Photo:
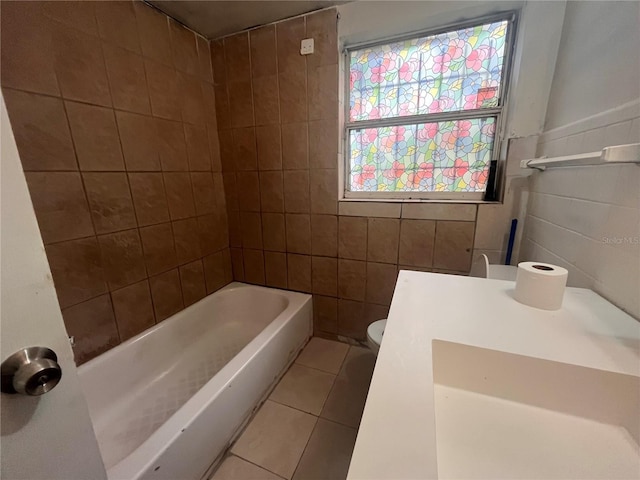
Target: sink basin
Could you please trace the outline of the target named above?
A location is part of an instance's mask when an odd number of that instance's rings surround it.
[[[432,347],[438,474],[438,478],[473,479],[635,479],[640,478],[640,377],[605,371],[433,339]]]

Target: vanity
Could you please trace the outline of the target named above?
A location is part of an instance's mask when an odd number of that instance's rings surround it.
[[[348,474],[350,480],[446,479],[589,478],[640,478],[640,323],[589,289],[566,288],[562,310],[554,311],[541,310],[518,303],[513,297],[514,282],[409,271],[400,272]]]

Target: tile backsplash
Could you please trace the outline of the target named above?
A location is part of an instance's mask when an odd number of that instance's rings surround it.
[[[208,41],[140,1],[78,2],[1,2],[2,31],[2,88],[68,333],[75,338],[76,362],[82,363],[146,329],[232,281],[225,198],[219,151],[212,68]]]
[[[362,202],[338,202],[338,76],[337,13],[334,8],[239,33],[211,42],[222,166],[227,202],[234,280],[312,293],[314,297],[314,322],[316,333],[365,340],[368,323],[387,316],[399,268],[465,274],[469,271],[475,231],[476,205],[401,204]],[[300,40],[314,37],[316,50],[312,55],[300,56]]]

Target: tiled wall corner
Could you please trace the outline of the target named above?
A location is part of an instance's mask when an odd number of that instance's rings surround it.
[[[338,202],[338,80],[337,13],[335,9],[326,10],[236,34],[211,42],[221,152],[229,221],[235,279],[310,293],[314,295],[314,330],[318,335],[346,337],[364,342],[368,324],[387,315],[399,268],[466,274],[470,267],[477,207],[473,205],[408,204],[375,202]],[[315,53],[306,57],[299,54],[300,40],[307,37],[315,38]]]
[[[221,167],[209,42],[140,1],[56,2],[3,2],[1,6],[1,63],[3,93],[53,276],[68,333],[75,337],[76,363],[83,363],[232,281],[227,222],[227,212]]]

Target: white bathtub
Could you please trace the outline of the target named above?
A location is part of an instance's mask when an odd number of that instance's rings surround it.
[[[159,324],[79,367],[80,380],[87,399],[92,420],[109,479],[181,479],[198,480],[204,475],[217,457],[221,454],[273,384],[305,344],[312,333],[312,303],[309,295],[236,283],[232,283]]]

